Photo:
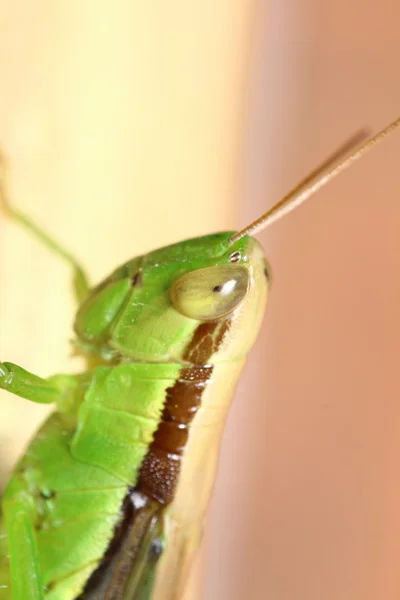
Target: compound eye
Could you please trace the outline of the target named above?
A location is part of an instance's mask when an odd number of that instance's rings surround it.
[[[250,280],[248,268],[243,266],[227,265],[220,265],[196,270],[183,275],[172,284],[171,291],[171,300],[174,308],[187,317],[198,320],[217,320],[229,314],[236,309],[245,297],[249,288]]]

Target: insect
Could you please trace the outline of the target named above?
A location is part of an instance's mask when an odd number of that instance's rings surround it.
[[[15,469],[3,494],[0,527],[0,600],[118,600],[171,600],[180,598],[193,554],[200,543],[202,518],[212,490],[222,428],[236,384],[248,352],[255,341],[264,313],[271,276],[260,245],[250,234],[272,223],[311,195],[400,125],[400,118],[349,154],[347,146],[325,162],[268,212],[238,233],[225,232],[188,240],[136,257],[119,267],[101,283],[91,289],[86,274],[75,259],[8,202],[4,188],[0,189],[4,210],[70,263],[74,274],[74,289],[79,304],[74,325],[76,348],[87,357],[87,371],[76,375],[57,375],[43,379],[8,361],[0,363],[0,387],[36,403],[54,403],[56,408],[38,432]]]

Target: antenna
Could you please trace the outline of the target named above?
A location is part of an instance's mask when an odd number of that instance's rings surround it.
[[[386,137],[400,127],[400,117],[376,134],[365,141],[347,156],[346,155],[354,145],[360,143],[360,138],[365,138],[365,134],[362,130],[356,134],[338,150],[325,161],[297,185],[285,196],[264,214],[242,230],[234,234],[229,240],[230,245],[236,242],[246,235],[255,233],[267,227],[302,204],[306,200],[340,173],[369,151]]]

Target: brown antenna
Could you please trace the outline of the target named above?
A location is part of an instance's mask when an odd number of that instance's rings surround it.
[[[323,163],[304,179],[284,197],[264,214],[242,230],[236,233],[230,238],[229,242],[231,245],[246,235],[255,233],[267,227],[280,218],[302,204],[306,200],[340,173],[351,165],[362,156],[370,150],[387,136],[400,127],[400,117],[372,137],[368,139],[347,156],[346,156],[355,143],[359,143],[361,138],[365,137],[364,131],[359,132]]]

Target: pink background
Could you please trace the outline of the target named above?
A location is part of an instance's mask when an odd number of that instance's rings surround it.
[[[224,440],[220,475],[210,518],[213,534],[207,561],[207,582],[203,598],[296,600],[397,600],[400,595],[399,559],[400,553],[400,410],[399,406],[400,312],[400,182],[399,173],[400,137],[398,133],[325,189],[303,207],[261,235],[273,270],[273,285],[261,338],[251,355],[233,407]],[[397,75],[400,52],[399,7],[395,2],[302,1],[266,4],[257,25],[259,40],[257,69],[253,67],[251,124],[246,161],[245,195],[248,199],[239,222],[247,222],[277,199],[355,131],[366,124],[375,131],[400,114],[400,85]]]

